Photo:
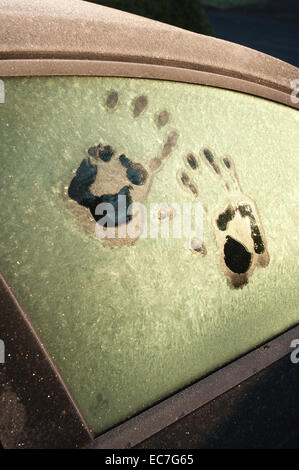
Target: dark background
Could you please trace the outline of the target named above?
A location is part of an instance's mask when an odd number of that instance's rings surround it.
[[[270,0],[256,4],[244,7],[225,10],[208,9],[207,13],[214,30],[214,35],[219,38],[238,43],[243,45],[263,52],[278,58],[299,67],[299,0]]]

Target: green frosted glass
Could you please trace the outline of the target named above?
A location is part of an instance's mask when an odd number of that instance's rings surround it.
[[[299,112],[288,107],[245,94],[203,86],[150,80],[88,77],[5,78],[5,104],[0,104],[1,178],[0,189],[1,211],[0,253],[2,270],[58,367],[89,425],[96,433],[105,430],[221,366],[298,322],[298,182]],[[98,240],[93,231],[95,223],[89,210],[68,197],[68,189],[82,161],[87,161],[88,149],[92,149],[90,158],[99,168],[94,188],[99,194],[113,192],[118,185],[131,185],[133,194],[148,207],[152,203],[178,203],[200,201],[204,208],[204,249],[187,249],[183,239],[142,238],[117,246]],[[246,254],[252,261],[247,274],[230,276],[224,261],[224,244],[230,240],[232,249],[237,232],[244,242]],[[149,179],[142,185],[128,183],[120,154],[145,169]],[[114,153],[110,161],[96,159],[99,144],[112,147]]]

